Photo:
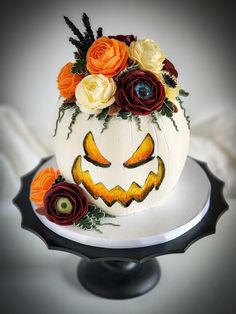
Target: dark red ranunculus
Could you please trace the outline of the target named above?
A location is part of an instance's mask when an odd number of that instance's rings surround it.
[[[172,75],[176,77],[176,78],[178,77],[178,73],[173,64],[167,59],[165,59],[163,63],[164,63],[164,65],[163,70],[168,71],[170,75]]]
[[[107,37],[111,38],[124,42],[129,46],[131,45],[129,44],[133,41],[136,41],[137,40],[136,36],[135,36],[131,34],[129,35],[123,35],[109,36]]]
[[[86,215],[88,211],[88,203],[83,191],[78,185],[70,183],[65,182],[61,182],[52,186],[46,193],[44,199],[44,208],[39,209],[38,213],[44,214],[47,218],[49,220],[59,225],[72,225],[72,224]]]
[[[162,84],[154,74],[148,71],[139,70],[135,70],[127,73],[122,77],[118,81],[117,86],[117,90],[115,96],[117,106],[124,110],[129,111],[137,115],[146,115],[150,114],[153,110],[159,110],[163,105],[165,97],[165,92],[164,88]]]

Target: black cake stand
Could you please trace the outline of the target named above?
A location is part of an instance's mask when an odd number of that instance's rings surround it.
[[[42,160],[36,168],[21,178],[21,189],[12,202],[20,209],[22,217],[22,228],[31,231],[42,239],[49,249],[58,250],[74,254],[83,257],[78,267],[78,277],[81,283],[86,289],[95,294],[104,297],[114,299],[125,299],[135,297],[143,294],[149,291],[158,283],[161,273],[159,263],[155,257],[167,254],[176,253],[183,253],[193,243],[199,239],[211,234],[215,233],[217,221],[222,214],[228,209],[228,205],[225,200],[223,194],[223,189],[224,183],[211,173],[206,163],[196,160],[208,177],[211,187],[210,205],[208,211],[202,220],[193,228],[181,236],[165,243],[151,246],[138,248],[120,249],[103,248],[85,245],[73,241],[58,235],[49,229],[39,220],[34,211],[29,200],[31,182],[38,169],[52,157],[49,157]]]

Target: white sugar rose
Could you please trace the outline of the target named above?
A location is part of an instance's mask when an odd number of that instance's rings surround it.
[[[156,74],[157,75],[159,74],[163,67],[163,62],[165,59],[160,47],[154,40],[150,39],[144,39],[140,40],[131,42],[129,49],[129,54],[131,59],[137,62],[143,70],[147,70],[152,72]]]
[[[116,85],[113,79],[106,77],[102,74],[93,74],[87,76],[83,78],[77,86],[75,91],[76,103],[79,107],[81,111],[90,114],[97,114],[101,112],[105,108],[113,104],[115,100]]]

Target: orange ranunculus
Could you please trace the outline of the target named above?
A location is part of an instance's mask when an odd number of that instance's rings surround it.
[[[122,42],[115,39],[111,39],[107,37],[101,37],[95,41],[89,49],[87,53],[87,68],[90,73],[95,74],[102,74],[108,77],[114,77],[126,67],[128,58],[128,50],[126,44]]]
[[[62,68],[58,76],[57,82],[58,84],[58,88],[60,92],[61,96],[62,96],[67,99],[74,97],[76,87],[81,80],[84,76],[83,74],[73,74],[72,71],[73,63],[69,62]]]
[[[30,198],[38,207],[43,206],[43,202],[45,194],[51,187],[60,173],[59,170],[55,170],[51,167],[47,167],[38,173],[34,178],[31,184],[31,189]]]

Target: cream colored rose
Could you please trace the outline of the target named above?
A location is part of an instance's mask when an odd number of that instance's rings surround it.
[[[162,69],[163,67],[163,62],[165,58],[162,52],[160,47],[154,40],[148,39],[144,39],[140,40],[131,42],[129,49],[130,58],[138,63],[143,70],[148,70],[158,75]]]
[[[85,76],[77,86],[75,91],[76,103],[79,107],[81,111],[86,113],[93,114],[97,114],[101,112],[105,108],[109,106],[114,103],[115,99],[116,85],[113,79],[106,77],[102,74],[92,74],[92,75]]]

